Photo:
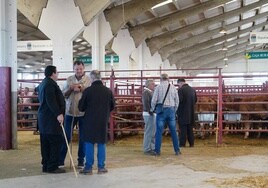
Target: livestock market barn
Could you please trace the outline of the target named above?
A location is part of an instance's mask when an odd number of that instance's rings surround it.
[[[268,183],[267,117],[268,113],[268,75],[267,28],[268,0],[110,0],[17,0],[1,1],[0,69],[1,75],[0,146],[0,187],[42,187],[72,187],[76,186],[99,187],[189,187],[266,187]],[[79,136],[79,123],[73,123],[73,133],[64,167],[67,173],[61,175],[45,173],[41,169],[40,134],[36,129],[38,124],[38,96],[35,89],[44,78],[44,70],[49,65],[56,66],[59,74],[58,85],[62,89],[68,76],[74,75],[73,64],[75,60],[84,62],[86,75],[92,70],[100,70],[103,84],[113,92],[116,102],[115,108],[112,112],[107,127],[106,165],[108,169],[108,174],[97,174],[97,164],[93,165],[93,175],[84,176],[78,173],[76,162]],[[181,155],[174,155],[171,139],[168,128],[163,133],[160,157],[143,154],[144,121],[142,114],[143,110],[141,98],[146,79],[153,79],[158,86],[161,73],[168,73],[170,82],[177,87],[177,78],[184,78],[188,84],[194,88],[197,94],[198,100],[195,106],[195,123],[194,127],[195,141],[194,147],[181,147]],[[180,131],[177,124],[177,132],[180,137]]]

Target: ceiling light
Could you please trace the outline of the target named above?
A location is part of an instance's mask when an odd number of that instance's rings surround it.
[[[227,61],[228,61],[228,57],[226,57],[222,60]]]
[[[23,67],[28,68],[32,67],[32,65],[27,64]]]
[[[229,49],[225,46],[223,46],[222,51],[227,51]]]
[[[152,9],[154,9],[162,6],[172,2],[172,0],[167,0],[163,2],[158,4],[151,8]]]
[[[225,28],[222,28],[219,32],[219,33],[224,34],[228,33],[227,32]]]
[[[228,67],[228,64],[226,60],[224,66],[227,67]]]

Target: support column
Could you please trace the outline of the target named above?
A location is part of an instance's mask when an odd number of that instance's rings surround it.
[[[113,36],[111,30],[109,23],[107,22],[103,13],[96,17],[90,25],[86,27],[83,36],[91,45],[92,47],[92,69],[105,70],[105,47],[107,43],[111,40]]]
[[[59,71],[66,71],[73,70],[73,40],[84,30],[84,25],[79,8],[80,7],[76,7],[73,0],[57,0],[59,1],[52,0],[48,0],[47,8],[43,9],[38,28],[52,40],[53,46],[53,65],[57,66]]]
[[[11,91],[11,96],[5,92],[5,94],[1,94],[1,101],[6,104],[1,106],[5,112],[0,114],[1,123],[3,123],[3,126],[0,126],[0,134],[1,142],[4,143],[4,148],[2,144],[1,149],[13,149],[17,148],[17,116],[16,118],[17,110],[17,6],[16,1],[12,0],[7,0],[3,1],[0,1],[0,24],[1,28],[0,43],[0,66],[4,68],[0,70],[4,70],[2,76],[3,78],[1,82],[4,82],[3,90]],[[10,114],[16,114],[7,118],[7,111]],[[12,72],[12,75],[8,74],[8,72]],[[6,137],[1,137],[3,133]],[[3,129],[4,125],[7,129]]]
[[[122,70],[128,70],[129,68],[129,57],[134,49],[135,49],[135,45],[134,42],[127,29],[123,29],[125,30],[120,30],[115,38],[113,43],[112,48],[119,56],[119,69]]]

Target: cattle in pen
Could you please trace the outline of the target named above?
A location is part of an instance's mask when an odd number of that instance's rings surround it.
[[[243,98],[239,107],[239,111],[241,111],[242,115],[242,120],[246,121],[245,122],[243,127],[247,130],[254,128],[255,129],[261,129],[266,125],[261,122],[263,120],[267,120],[268,118],[268,95],[258,95],[256,96]],[[247,131],[246,130],[244,138],[247,139],[249,135],[249,132]],[[252,120],[260,121],[259,122],[252,123],[254,122],[248,122]],[[260,134],[260,132],[258,135],[259,138]],[[245,113],[245,112],[249,112],[250,113]]]
[[[208,96],[199,96],[198,99],[196,106],[196,110],[198,123],[196,128],[198,133],[198,136],[203,139],[205,138],[206,133],[208,133],[212,134],[215,122],[216,115],[217,111],[217,101],[215,98]]]

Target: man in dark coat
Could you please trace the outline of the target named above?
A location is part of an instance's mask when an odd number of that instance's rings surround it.
[[[179,98],[180,99],[179,106],[177,112],[179,126],[180,132],[180,147],[185,147],[186,143],[186,135],[188,140],[190,147],[194,147],[194,139],[193,128],[195,121],[195,117],[194,106],[197,101],[197,98],[195,90],[187,84],[186,84],[184,79],[180,77],[177,81],[177,82],[179,86],[178,92]]]
[[[101,80],[100,72],[96,70],[91,71],[89,76],[91,82],[91,86],[87,88],[83,91],[82,98],[80,99],[78,107],[81,112],[85,112],[84,119],[83,133],[84,133],[83,141],[85,142],[85,147],[86,161],[84,169],[79,172],[85,174],[92,174],[92,168],[94,161],[94,144],[97,144],[98,151],[97,155],[98,161],[98,174],[104,173],[108,172],[105,167],[106,151],[106,146],[107,136],[108,124],[110,113],[114,108],[115,103],[113,95],[111,90],[104,86]]]
[[[64,119],[65,105],[65,101],[62,93],[59,87],[56,82],[58,78],[58,74],[55,66],[50,65],[46,67],[45,72],[45,77],[42,82],[39,86],[39,91],[38,98],[40,102],[40,106],[38,110],[38,119],[40,135],[41,149],[42,162],[43,168],[43,172],[54,173],[64,173],[66,170],[58,168],[58,164],[60,153],[60,149],[64,140],[63,139],[61,124]]]

